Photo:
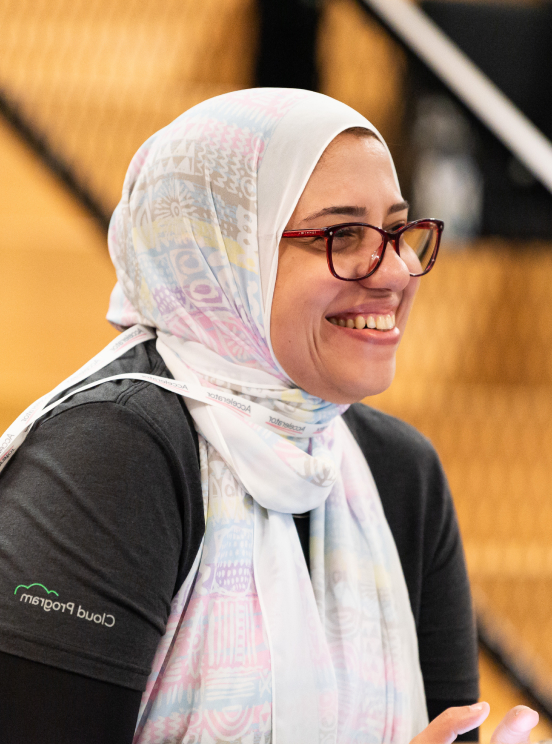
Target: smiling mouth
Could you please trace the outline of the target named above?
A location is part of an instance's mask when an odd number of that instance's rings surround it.
[[[395,329],[395,314],[387,314],[385,315],[367,315],[369,316],[356,315],[355,317],[338,315],[327,318],[328,321],[334,325],[358,330],[371,329],[381,331],[387,331]]]

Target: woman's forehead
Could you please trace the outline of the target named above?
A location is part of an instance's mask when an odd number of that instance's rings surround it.
[[[408,208],[407,203],[403,200],[396,180],[394,168],[388,151],[378,138],[362,138],[348,134],[337,136],[330,144],[311,175],[300,197],[291,218],[307,222],[331,219],[332,215],[363,219],[369,211],[397,212]]]
[[[321,169],[339,169],[355,160],[361,155],[367,160],[381,159],[386,161],[392,166],[391,157],[385,145],[376,134],[367,129],[354,128],[354,130],[347,130],[339,134],[327,145],[314,169],[312,174]],[[352,132],[365,131],[364,136]]]

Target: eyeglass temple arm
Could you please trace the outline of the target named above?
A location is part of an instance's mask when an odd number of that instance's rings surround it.
[[[327,228],[321,229],[297,230],[284,231],[281,237],[306,237],[313,236],[320,237],[324,237],[328,234],[326,233]]]

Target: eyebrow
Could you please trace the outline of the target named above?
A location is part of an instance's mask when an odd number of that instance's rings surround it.
[[[316,219],[323,216],[338,214],[354,217],[364,217],[366,213],[366,209],[360,206],[340,205],[325,208],[306,217],[303,221],[306,222]],[[409,203],[405,200],[392,205],[388,211],[388,215],[405,210],[409,208]]]
[[[405,210],[408,210],[410,207],[409,203],[405,200],[401,200],[403,201],[396,203],[390,207],[388,211],[388,215]]]

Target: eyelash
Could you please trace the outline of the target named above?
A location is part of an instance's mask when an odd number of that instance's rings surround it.
[[[385,228],[388,232],[394,232],[399,229],[403,227],[407,224],[404,220],[400,222],[395,224],[389,227]]]

